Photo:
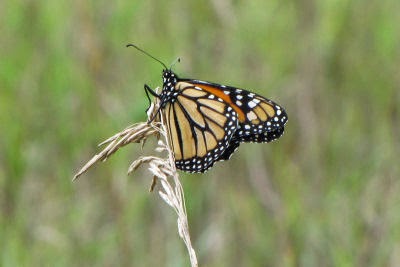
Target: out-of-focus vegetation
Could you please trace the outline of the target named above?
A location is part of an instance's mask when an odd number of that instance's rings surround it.
[[[142,84],[147,83],[153,88],[161,84],[161,65],[135,50],[124,47],[132,41],[169,64],[178,56],[182,59],[173,69],[183,77],[208,80],[246,88],[277,101],[288,111],[289,119],[285,136],[271,144],[243,144],[230,161],[220,163],[204,175],[181,175],[185,189],[192,240],[202,266],[400,266],[400,261],[400,63],[400,0],[348,1],[344,0],[308,1],[236,1],[224,0],[196,1],[18,1],[4,0],[0,4],[0,266],[189,266],[188,256],[176,230],[175,214],[153,193],[148,193],[152,175],[144,168],[131,177],[125,176],[129,163],[140,155],[152,153],[153,144],[147,143],[142,153],[139,145],[132,145],[120,151],[104,164],[100,164],[72,184],[72,176],[98,149],[96,144],[133,122],[144,121],[147,103]]]

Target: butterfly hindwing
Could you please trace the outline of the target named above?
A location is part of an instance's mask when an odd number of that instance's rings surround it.
[[[238,148],[240,144],[240,140],[235,138],[232,138],[230,142],[228,147],[226,148],[224,152],[218,159],[218,161],[220,161],[229,160],[232,155]]]
[[[177,83],[178,93],[174,101],[168,102],[165,107],[165,111],[172,147],[174,152],[176,167],[185,171],[192,172],[203,172],[210,168],[221,156],[229,145],[230,140],[237,129],[238,125],[237,113],[224,101],[205,91],[197,89],[196,87],[185,83]]]

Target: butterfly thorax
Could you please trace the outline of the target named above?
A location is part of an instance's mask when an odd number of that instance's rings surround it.
[[[163,76],[162,74],[163,80],[163,86],[162,91],[160,95],[161,107],[164,108],[167,103],[171,103],[175,102],[179,92],[176,90],[175,86],[178,81],[178,79],[177,75],[167,68],[166,70],[163,70]]]

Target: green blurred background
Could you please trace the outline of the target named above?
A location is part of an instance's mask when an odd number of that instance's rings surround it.
[[[183,243],[177,234],[175,213],[156,194],[147,192],[152,178],[146,167],[126,177],[127,166],[138,156],[151,154],[156,142],[149,142],[142,153],[139,144],[125,147],[105,163],[97,165],[75,183],[71,182],[74,173],[98,150],[97,144],[132,123],[145,120],[145,110],[148,104],[143,89],[144,82],[153,87],[161,85],[161,65],[133,49],[124,46],[131,41],[169,64],[179,56],[183,60],[173,68],[182,77],[202,79],[246,88],[276,101],[286,108],[289,118],[285,135],[273,144],[243,144],[229,161],[218,164],[204,175],[180,175],[185,189],[192,241],[201,266],[400,266],[400,169],[399,165],[400,101],[400,1],[396,0],[303,0],[241,1],[221,0],[199,1],[92,1],[40,1],[6,0],[0,3],[0,266],[189,266],[189,260]]]

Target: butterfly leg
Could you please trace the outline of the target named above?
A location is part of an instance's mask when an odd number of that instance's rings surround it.
[[[146,114],[149,109],[151,105],[152,101],[151,101],[150,97],[149,93],[150,94],[155,97],[159,97],[159,95],[152,89],[146,84],[145,83],[144,88],[145,92],[149,102],[149,106],[146,110]]]
[[[152,102],[150,98],[150,94],[151,95],[158,98],[160,97],[159,94],[158,94],[146,84],[145,83],[144,88],[145,92],[149,102],[149,106],[146,110],[146,115],[151,106]],[[155,115],[147,122],[149,123],[153,121],[155,119],[156,115]],[[160,107],[159,107],[156,113],[157,115],[160,110]]]
[[[144,88],[145,92],[147,97],[149,101],[150,104],[151,102],[151,98],[150,100],[149,92],[152,96],[156,97],[159,97],[159,94],[158,94],[146,84],[145,83]]]

